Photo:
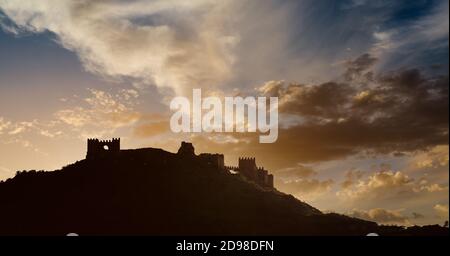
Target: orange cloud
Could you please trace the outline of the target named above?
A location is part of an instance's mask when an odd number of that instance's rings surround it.
[[[138,137],[144,137],[142,138],[150,137],[162,134],[170,131],[169,126],[169,122],[165,121],[159,121],[161,122],[157,122],[142,124],[134,128],[133,134]]]
[[[402,214],[402,210],[389,210],[380,208],[371,209],[366,211],[360,210],[353,210],[349,215],[353,217],[362,219],[370,221],[374,221],[381,224],[400,225],[410,225],[409,217]],[[418,216],[416,212],[416,216]]]
[[[443,218],[444,218],[448,219],[449,215],[449,209],[448,205],[438,204],[436,204],[433,209],[435,210],[438,215],[439,216]]]

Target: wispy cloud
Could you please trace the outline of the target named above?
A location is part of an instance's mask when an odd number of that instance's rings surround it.
[[[109,134],[113,134],[117,129],[124,127],[129,127],[139,120],[142,115],[135,108],[136,101],[139,96],[135,90],[119,90],[116,94],[94,89],[88,89],[89,95],[83,99],[82,103],[76,101],[73,106],[67,106],[55,112],[53,118],[49,120],[13,121],[0,116],[0,136],[2,144],[7,144],[16,143],[26,148],[33,148],[38,151],[41,150],[39,146],[32,142],[32,138],[43,137],[49,139],[77,137],[83,139],[87,137],[102,136]],[[70,101],[64,104],[71,105]]]
[[[374,37],[377,41],[369,51],[381,60],[380,69],[387,70],[394,68],[403,68],[409,66],[413,66],[426,69],[434,65],[439,65],[448,66],[448,59],[436,58],[436,56],[441,56],[448,53],[449,25],[449,1],[439,1],[426,15],[410,21],[406,21],[395,26],[388,26],[380,30],[374,31]]]
[[[228,6],[234,1],[219,2],[208,0],[198,0],[186,2],[174,1],[134,1],[130,2],[112,1],[55,1],[51,0],[24,2],[1,0],[0,7],[15,23],[15,27],[8,26],[8,30],[18,33],[22,31],[40,32],[49,31],[55,34],[62,46],[77,53],[86,69],[99,75],[121,78],[126,77],[133,78],[163,87],[169,87],[179,91],[186,87],[215,85],[229,77],[233,58],[232,49],[238,39],[226,26],[231,13]]]
[[[84,68],[101,79],[136,85],[134,90],[83,84],[90,87],[86,96],[82,87],[68,93],[43,116],[29,113],[30,118],[17,118],[14,113],[0,114],[0,143],[6,144],[1,155],[15,147],[14,152],[35,152],[52,148],[60,164],[66,164],[63,154],[80,156],[84,154],[84,137],[126,136],[133,146],[155,146],[175,151],[180,139],[191,139],[199,151],[226,153],[227,161],[251,153],[266,167],[275,172],[279,188],[324,207],[331,205],[342,210],[357,209],[355,213],[366,219],[400,223],[415,223],[415,216],[424,215],[428,222],[434,212],[448,212],[448,181],[448,157],[448,70],[448,1],[370,1],[366,0],[322,1],[231,0],[227,1],[201,0],[186,1],[166,0],[143,1],[59,0],[25,1],[0,0],[0,23],[5,32],[16,36],[42,33],[77,55]],[[167,132],[167,112],[155,103],[149,110],[150,101],[165,101],[175,94],[189,93],[194,86],[221,96],[239,93],[280,97],[280,137],[276,144],[268,146],[257,143],[256,137],[246,134],[174,135]],[[359,166],[340,168],[330,162],[370,156],[374,157],[407,159],[408,168],[386,168],[367,171]],[[4,159],[1,164],[8,167],[23,166],[22,159]],[[30,154],[34,164],[57,161]],[[328,172],[318,171],[315,166],[326,161],[332,166]],[[79,143],[77,152],[63,143]],[[77,78],[71,78],[71,84],[78,84]],[[155,85],[149,92],[142,89]],[[145,116],[157,111],[157,116]],[[74,93],[85,96],[71,97]]]
[[[61,122],[76,130],[82,134],[82,137],[90,137],[89,134],[93,136],[102,136],[105,134],[111,134],[118,128],[132,125],[140,118],[141,114],[134,109],[136,98],[138,97],[138,93],[134,90],[121,90],[117,95],[94,89],[89,89],[90,94],[91,95],[84,99],[84,105],[80,107],[80,105],[60,110],[55,113],[56,120]]]

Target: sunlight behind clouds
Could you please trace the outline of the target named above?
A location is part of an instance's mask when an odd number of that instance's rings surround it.
[[[16,170],[34,168],[51,170],[85,157],[86,137],[122,137],[123,148],[158,147],[175,153],[181,140],[193,141],[197,152],[225,153],[227,165],[244,155],[256,157],[259,164],[274,173],[277,188],[324,210],[352,213],[366,219],[404,224],[441,222],[448,213],[448,1],[376,1],[360,0],[328,1],[226,0],[132,0],[46,0],[32,1],[0,0],[0,175],[0,179],[12,176]],[[192,88],[202,88],[202,96],[279,96],[280,126],[279,141],[269,146],[260,144],[253,135],[244,133],[210,134],[172,134],[169,128],[170,112],[168,104],[174,96],[192,95]]]
[[[42,32],[47,30],[56,34],[61,45],[70,50],[76,52],[87,70],[105,76],[135,78],[160,87],[169,87],[180,93],[183,89],[195,86],[214,86],[227,79],[230,75],[233,58],[232,49],[238,39],[226,26],[230,12],[229,7],[234,1],[227,1],[221,4],[214,1],[198,0],[182,4],[177,1],[134,1],[129,4],[118,1],[112,1],[107,4],[103,1],[42,1],[22,2],[2,0],[0,5],[6,14],[17,24],[7,29],[18,34],[23,31]]]

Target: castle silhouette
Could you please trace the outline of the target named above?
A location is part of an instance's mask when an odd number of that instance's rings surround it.
[[[225,166],[224,155],[220,154],[203,153],[199,155],[195,155],[195,149],[192,143],[182,142],[177,154],[179,157],[190,159],[198,159],[206,165],[210,166],[210,167],[221,171],[232,172],[244,178],[257,184],[262,187],[270,189],[274,189],[274,179],[273,175],[263,168],[256,165],[256,159],[244,157],[239,159],[238,166]],[[110,140],[101,140],[94,138],[87,140],[87,152],[86,159],[93,159],[101,157],[110,156],[120,153],[120,138],[114,138]]]
[[[114,154],[120,152],[120,138],[113,138],[112,140],[108,140],[90,139],[87,140],[87,154],[86,159],[90,159],[98,157],[103,156]]]
[[[448,228],[437,225],[418,227],[383,226],[373,222],[334,213],[324,213],[310,205],[273,188],[273,176],[263,169],[256,166],[255,158],[240,158],[238,167],[225,166],[223,154],[196,154],[192,143],[182,142],[177,154],[156,148],[121,149],[119,138],[108,140],[88,139],[86,158],[51,172],[33,170],[18,172],[15,177],[0,182],[0,221],[0,236],[9,235],[44,235],[59,236],[73,232],[83,236],[88,235],[202,236],[209,235],[253,236],[264,235],[276,236],[297,235],[340,235],[361,236],[374,232],[383,236],[390,235],[435,235],[448,236]]]

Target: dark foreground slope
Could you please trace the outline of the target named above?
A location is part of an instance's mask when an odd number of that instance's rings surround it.
[[[375,223],[335,214],[325,214],[289,195],[274,191],[263,190],[254,184],[244,181],[238,176],[225,173],[206,166],[194,159],[184,159],[174,154],[157,149],[124,150],[114,157],[91,160],[83,160],[55,172],[22,172],[14,178],[0,184],[0,235],[62,235],[73,232],[83,235],[332,235],[362,235],[372,232],[383,232]],[[390,233],[406,232],[390,228]],[[438,233],[444,231],[438,228]],[[437,232],[434,228],[431,233]]]

